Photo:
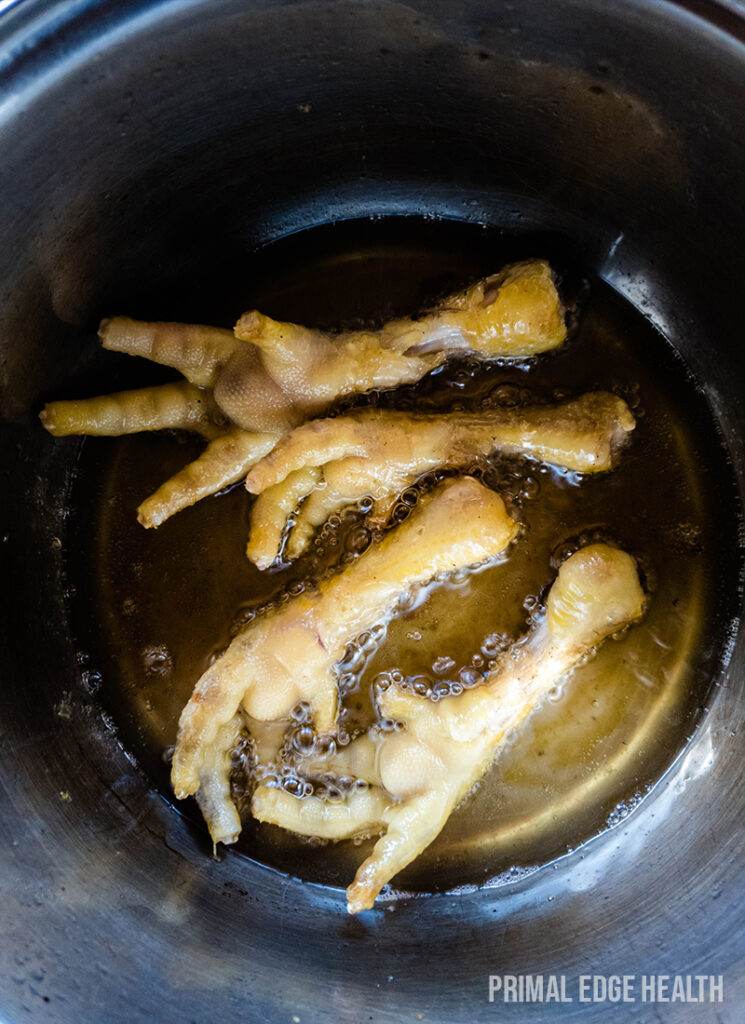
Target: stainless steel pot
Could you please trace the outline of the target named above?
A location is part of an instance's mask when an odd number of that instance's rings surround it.
[[[107,389],[131,384],[132,367],[102,363],[92,330],[101,314],[150,305],[153,317],[167,317],[157,295],[179,296],[177,315],[210,320],[214,282],[230,280],[244,254],[266,241],[319,223],[369,215],[412,214],[499,224],[509,231],[550,230],[572,240],[585,261],[647,315],[680,353],[705,393],[730,457],[739,494],[745,478],[745,357],[742,347],[745,215],[745,27],[740,4],[710,0],[524,1],[263,0],[19,0],[0,16],[0,355],[3,593],[0,710],[0,920],[0,1018],[15,1022],[315,1022],[520,1020],[739,1021],[745,1001],[745,840],[742,833],[743,635],[735,629],[698,730],[664,779],[621,825],[530,877],[483,892],[435,896],[349,919],[339,890],[303,883],[235,856],[209,861],[199,832],[171,809],[126,754],[84,683],[70,628],[65,550],[77,441],[52,442],[37,426],[39,405],[67,382],[106,375]],[[689,974],[724,975],[722,1004],[489,1004],[488,975]],[[730,557],[737,575],[743,552],[734,543]],[[722,606],[740,599],[725,587]]]

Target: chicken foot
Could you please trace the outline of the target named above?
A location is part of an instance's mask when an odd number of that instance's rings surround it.
[[[547,262],[538,260],[514,264],[445,299],[433,311],[421,317],[393,319],[378,330],[354,330],[335,335],[273,320],[255,311],[244,314],[236,325],[235,335],[240,340],[254,344],[261,350],[263,364],[270,375],[301,409],[306,419],[341,396],[413,383],[444,360],[449,352],[471,352],[486,358],[531,356],[560,345],[566,337],[565,315]],[[218,404],[233,419],[233,414],[216,393]]]
[[[591,474],[610,469],[614,456],[636,424],[626,402],[609,392],[595,392],[554,405],[489,410],[481,413],[456,412],[439,416],[374,409],[306,423],[282,439],[268,456],[256,463],[246,477],[246,488],[260,495],[255,508],[247,554],[260,569],[274,562],[288,517],[300,508],[287,545],[287,558],[297,558],[307,547],[315,531],[332,513],[367,496],[373,499],[373,520],[384,521],[398,494],[424,474],[438,467],[460,468],[497,451],[523,455],[572,470]]]
[[[220,746],[219,730],[233,719],[239,706],[259,721],[283,718],[300,700],[309,702],[318,733],[331,731],[336,720],[338,695],[334,666],[342,657],[349,641],[389,616],[397,601],[413,587],[439,574],[479,563],[500,553],[516,535],[517,526],[507,513],[501,498],[470,477],[444,483],[408,520],[360,556],[352,566],[321,585],[314,594],[298,596],[274,614],[254,621],[235,637],[225,653],[202,676],[181,715],[171,774],[173,787],[179,799],[195,793],[200,787],[205,763],[218,756],[214,745]]]

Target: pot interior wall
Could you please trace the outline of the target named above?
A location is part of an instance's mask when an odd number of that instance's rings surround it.
[[[557,867],[496,891],[433,898],[348,921],[338,892],[300,883],[232,856],[215,865],[205,858],[203,834],[169,809],[127,757],[89,688],[72,638],[66,550],[78,441],[50,441],[35,418],[47,398],[122,389],[158,379],[158,373],[98,349],[94,326],[104,313],[229,323],[239,311],[254,251],[274,239],[332,221],[384,216],[432,217],[500,226],[511,237],[540,232],[557,240],[637,306],[675,347],[704,393],[741,490],[745,360],[741,347],[745,53],[738,39],[681,6],[462,2],[257,4],[201,3],[80,5],[66,16],[27,0],[5,17],[6,61],[0,65],[0,229],[0,398],[2,402],[3,548],[13,586],[5,597],[2,813],[7,924],[1,976],[16,979],[0,996],[0,1008],[11,1022],[29,1008],[37,1021],[102,1019],[96,988],[121,994],[109,1020],[230,1018],[248,1004],[255,1020],[356,1021],[384,1012],[452,1022],[487,1017],[488,973],[571,973],[581,963],[600,973],[648,972],[695,961],[699,973],[733,972],[729,998],[736,1004],[743,931],[736,912],[742,881],[737,733],[742,715],[739,634],[715,653],[723,668],[699,731],[668,780],[621,827]],[[720,588],[722,622],[737,610],[736,578],[742,557],[724,519],[723,540],[732,546],[731,572]],[[664,850],[675,850],[683,881],[672,886]],[[598,1007],[574,1005],[566,1019],[593,1019]],[[541,1019],[538,1007],[521,1007],[520,1020]],[[709,899],[726,891],[713,918]]]

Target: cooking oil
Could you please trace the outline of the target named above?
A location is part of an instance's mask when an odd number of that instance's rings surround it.
[[[725,460],[704,399],[670,348],[637,310],[581,267],[561,240],[539,237],[511,240],[474,226],[405,220],[340,225],[293,236],[262,252],[247,269],[245,289],[223,297],[227,325],[246,307],[322,328],[365,326],[411,312],[514,258],[550,256],[571,311],[571,337],[561,349],[531,361],[483,363],[472,357],[448,363],[414,386],[343,401],[335,411],[371,405],[430,412],[485,409],[559,400],[593,390],[611,390],[628,401],[637,425],[612,472],[583,476],[518,458],[492,457],[467,469],[501,494],[520,525],[519,538],[499,563],[432,583],[390,621],[353,643],[338,670],[343,706],[338,742],[345,743],[367,728],[397,728],[377,718],[373,700],[376,686],[397,680],[434,699],[451,698],[480,681],[507,647],[528,630],[563,559],[585,543],[603,539],[632,553],[650,598],[644,621],[608,642],[551,694],[497,757],[485,779],[453,814],[440,836],[394,883],[397,889],[429,891],[514,875],[559,856],[614,822],[614,814],[638,801],[681,750],[702,712],[724,645],[733,517]],[[69,574],[78,583],[75,607],[79,638],[97,678],[98,696],[117,723],[124,744],[165,795],[169,795],[168,752],[175,741],[178,717],[200,675],[241,627],[334,572],[344,571],[376,538],[366,523],[364,503],[330,519],[301,560],[260,572],[244,557],[253,499],[240,484],[181,513],[155,531],[137,525],[137,504],[200,451],[200,441],[167,434],[86,440],[81,456]],[[246,818],[239,852],[309,880],[346,886],[372,843],[320,844]],[[287,749],[306,754],[316,740],[302,710],[283,727]],[[433,474],[403,493],[388,528],[408,515],[441,474]],[[250,747],[236,753],[236,797],[246,799]],[[314,786],[290,768],[273,780],[307,794]],[[198,822],[198,811],[188,803],[183,810]]]

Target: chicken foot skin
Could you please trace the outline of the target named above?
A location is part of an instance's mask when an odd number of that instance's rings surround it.
[[[211,441],[230,431],[232,445],[247,453],[269,434],[278,438],[341,396],[416,382],[453,352],[470,351],[484,358],[529,356],[561,345],[566,337],[564,311],[547,262],[536,260],[514,264],[448,298],[424,317],[392,320],[377,331],[352,331],[333,334],[273,320],[254,310],[241,316],[233,332],[209,326],[137,321],[122,316],[103,320],[98,333],[104,348],[145,358],[179,370],[186,382],[83,400],[47,403],[40,416],[43,426],[56,437],[72,434],[116,435],[156,429],[190,429]],[[157,527],[173,514],[227,485],[229,476],[239,480],[253,463],[249,457],[235,461],[232,473],[224,473],[224,447],[210,445],[189,471],[178,474],[138,508],[138,519],[145,528]]]
[[[342,657],[348,642],[389,615],[398,600],[416,584],[427,582],[440,573],[476,564],[498,555],[516,535],[517,526],[507,513],[501,498],[470,477],[444,483],[410,518],[361,555],[353,565],[335,577],[322,582],[316,593],[298,596],[274,614],[254,621],[235,637],[225,653],[203,674],[181,715],[171,774],[173,787],[179,799],[197,792],[205,759],[213,758],[219,730],[232,719],[239,707],[261,721],[283,718],[301,699],[310,703],[317,732],[331,731],[336,720],[338,695],[334,666]]]
[[[450,352],[471,352],[484,358],[533,356],[562,344],[566,337],[564,313],[548,263],[538,260],[514,264],[444,300],[433,311],[421,317],[393,319],[378,330],[354,330],[335,335],[273,320],[255,311],[244,314],[235,327],[235,337],[259,347],[265,369],[308,418],[341,396],[413,383],[444,360]],[[217,403],[232,417],[220,395],[216,394]]]
[[[491,410],[479,413],[456,412],[443,415],[427,415],[375,409],[306,423],[282,439],[269,455],[254,465],[246,479],[246,488],[259,495],[259,515],[253,518],[247,556],[264,569],[277,558],[279,541],[288,518],[300,506],[288,543],[287,557],[296,559],[307,547],[315,531],[331,514],[365,496],[373,499],[373,520],[384,521],[398,493],[434,468],[460,468],[496,452],[523,455],[575,471],[594,473],[611,469],[615,455],[635,426],[634,418],[624,400],[609,392],[593,392],[560,404]],[[291,501],[288,493],[290,480],[293,484]],[[302,480],[309,484],[303,494]]]
[[[507,733],[520,727],[549,691],[565,675],[611,634],[638,620],[644,612],[645,599],[634,560],[628,554],[601,543],[582,548],[564,562],[548,596],[545,615],[527,636],[509,651],[480,687],[435,702],[393,686],[378,696],[381,714],[406,722],[406,731],[384,736],[376,760],[379,783],[373,791],[388,794],[389,804],[366,822],[350,808],[346,823],[351,835],[378,828],[381,816],[388,828],[359,870],[347,893],[350,913],[371,908],[380,889],[437,837],[450,814],[489,767]],[[254,796],[254,816],[299,832],[309,828],[322,816],[321,809],[313,805],[301,812],[302,800],[259,787]]]
[[[241,830],[241,823],[239,815],[231,796],[230,778],[231,774],[231,755],[238,742],[244,727],[242,716],[238,712],[231,720],[221,726],[202,763],[196,799],[214,844],[221,842],[228,844],[236,841]]]

